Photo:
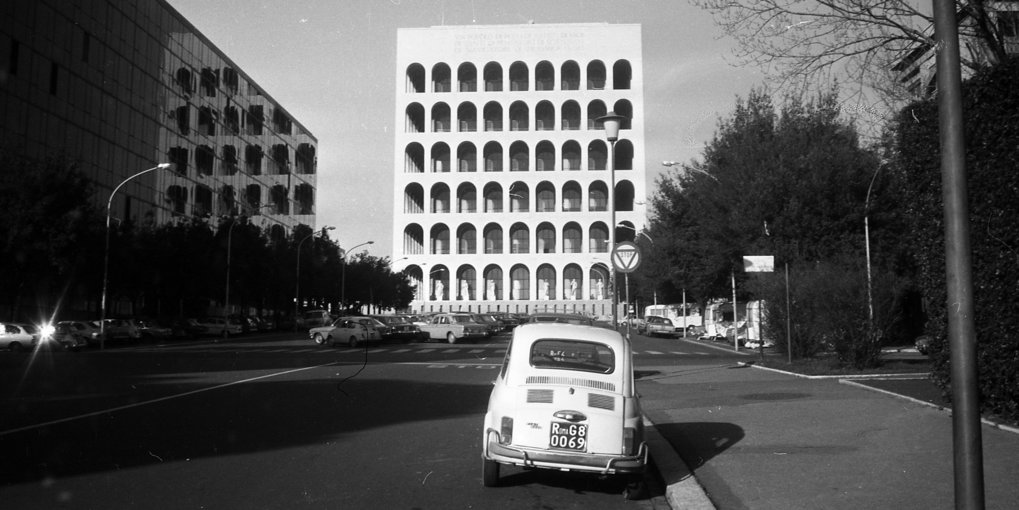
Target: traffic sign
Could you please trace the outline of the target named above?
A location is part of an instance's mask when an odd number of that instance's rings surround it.
[[[633,242],[623,242],[617,244],[613,249],[611,258],[613,266],[615,270],[624,273],[628,273],[634,271],[640,265],[641,257],[639,248]]]

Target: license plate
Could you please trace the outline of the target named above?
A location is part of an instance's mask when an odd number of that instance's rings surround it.
[[[551,422],[550,433],[550,447],[555,448],[582,451],[586,450],[588,433],[588,425],[563,422]]]

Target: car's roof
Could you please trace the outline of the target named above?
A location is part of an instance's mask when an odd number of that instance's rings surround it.
[[[590,324],[594,322],[593,318],[585,315],[565,313],[535,313],[527,316],[527,320],[530,322],[550,322],[577,323]]]
[[[625,339],[617,332],[613,330],[596,326],[583,325],[553,322],[532,322],[518,326],[514,331],[513,343],[529,343],[537,340],[553,338],[558,339],[569,339],[593,341],[603,343],[616,350],[623,351],[625,344]]]

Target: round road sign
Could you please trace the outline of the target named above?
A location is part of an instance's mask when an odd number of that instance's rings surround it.
[[[639,248],[633,242],[623,242],[617,244],[612,251],[611,258],[613,266],[615,270],[624,273],[628,273],[633,271],[640,265],[641,257]]]

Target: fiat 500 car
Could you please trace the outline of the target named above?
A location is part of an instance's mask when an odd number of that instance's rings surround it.
[[[494,383],[484,423],[482,447],[484,486],[498,486],[501,465],[623,476],[628,479],[627,497],[639,488],[648,458],[639,399],[635,392],[631,346],[620,334],[609,329],[592,326],[558,323],[528,323],[515,328],[501,369]]]

